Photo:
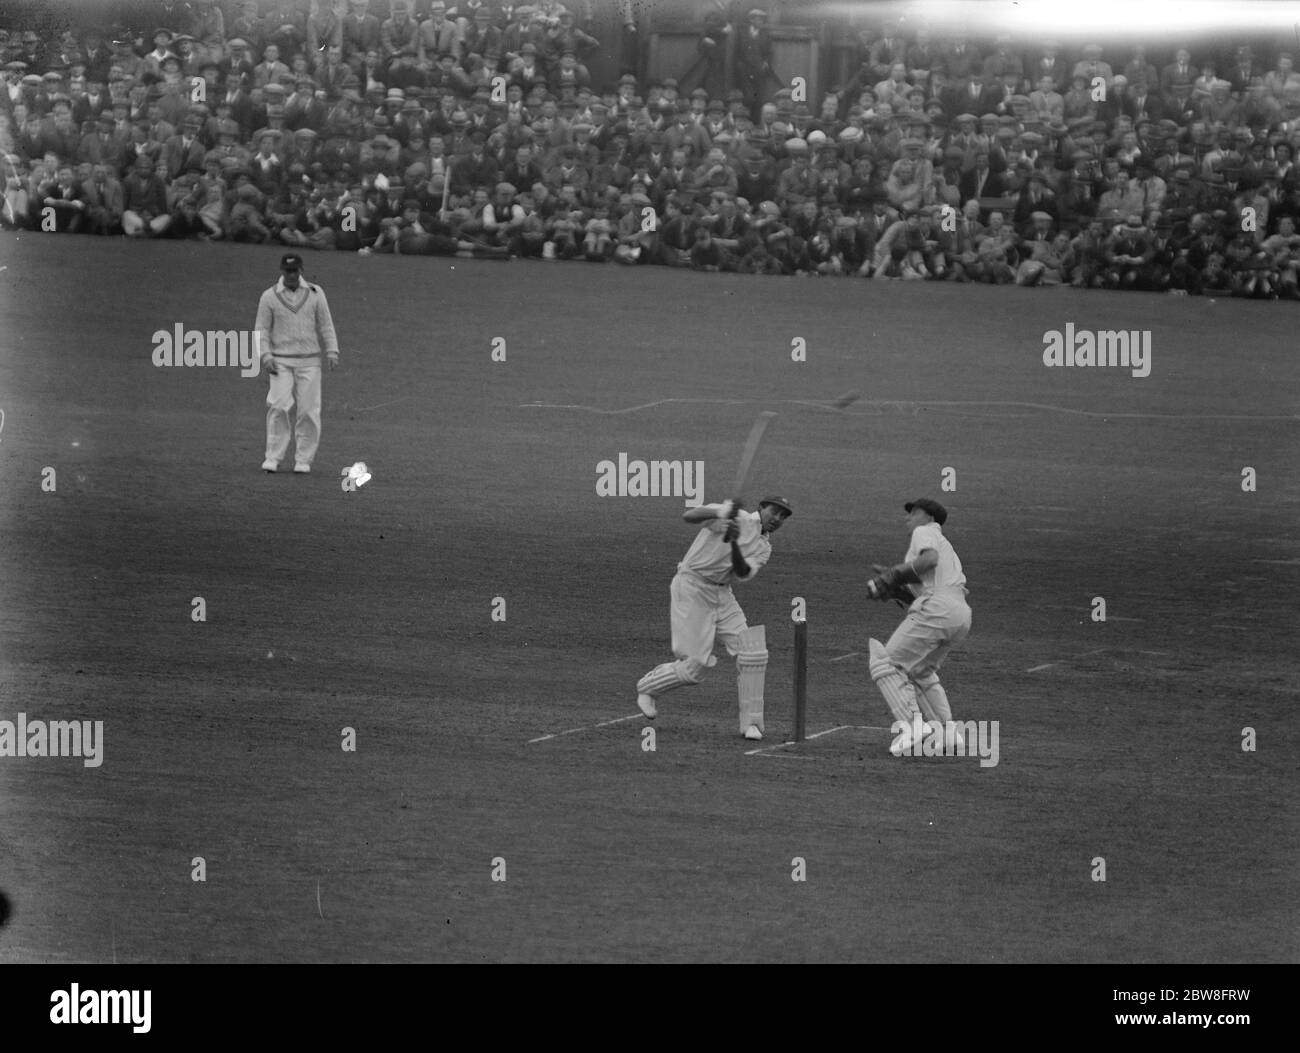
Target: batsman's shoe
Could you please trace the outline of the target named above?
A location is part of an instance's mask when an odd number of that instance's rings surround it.
[[[267,473],[274,473],[278,470],[278,466],[277,462],[270,460],[265,460],[262,465],[262,470]]]
[[[762,740],[763,736],[759,728],[752,724],[745,729],[744,738],[748,740]]]
[[[657,715],[657,708],[653,696],[644,693],[638,694],[637,703],[640,710],[647,719],[653,720]]]
[[[310,466],[305,464],[295,464],[293,471],[299,474],[309,474],[311,470]]]

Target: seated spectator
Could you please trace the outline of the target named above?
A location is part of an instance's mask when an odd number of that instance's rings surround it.
[[[136,156],[132,170],[123,183],[123,233],[129,237],[144,237],[160,235],[165,232],[170,223],[170,216],[166,198],[166,186],[164,181],[156,172],[152,154],[141,152]]]
[[[121,185],[113,174],[115,168],[105,161],[93,164],[91,179],[83,184],[85,205],[86,233],[101,235],[112,235],[122,233],[123,192]]]
[[[1139,278],[1154,252],[1149,233],[1138,214],[1134,213],[1127,216],[1123,224],[1115,227],[1107,242],[1107,262],[1105,284],[1108,289],[1132,289],[1138,287]]]
[[[1129,172],[1122,168],[1115,175],[1112,188],[1102,193],[1098,201],[1097,215],[1112,226],[1132,215],[1140,216],[1143,205],[1142,192],[1132,185]]]

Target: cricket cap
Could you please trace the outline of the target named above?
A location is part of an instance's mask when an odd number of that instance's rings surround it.
[[[941,526],[946,522],[948,513],[944,506],[929,498],[922,498],[905,503],[905,511],[910,513],[915,508],[919,508],[926,512]]]
[[[788,500],[780,496],[768,496],[759,501],[759,505],[760,511],[764,506],[773,505],[784,510],[788,516],[793,516],[793,510],[791,505]]]
[[[293,253],[289,253],[282,256],[280,267],[282,271],[301,271],[303,262],[301,255]]]

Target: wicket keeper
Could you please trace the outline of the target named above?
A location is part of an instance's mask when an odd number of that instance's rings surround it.
[[[896,756],[908,751],[913,743],[913,717],[919,709],[927,722],[938,721],[943,729],[945,745],[954,746],[961,733],[951,727],[952,715],[947,695],[936,674],[951,648],[965,639],[971,627],[971,611],[966,600],[966,581],[961,562],[941,528],[949,515],[943,505],[927,497],[905,503],[905,522],[912,536],[903,562],[890,568],[875,566],[877,573],[867,584],[868,595],[876,600],[901,599],[909,604],[907,616],[883,647],[874,637],[869,642],[869,671],[896,721],[905,724],[905,731],[896,734],[890,748]]]

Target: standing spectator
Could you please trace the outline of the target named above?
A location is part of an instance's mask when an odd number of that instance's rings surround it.
[[[1065,100],[1063,95],[1056,91],[1053,77],[1045,72],[1037,81],[1037,88],[1028,95],[1030,108],[1037,120],[1043,123],[1048,123],[1065,118]]]
[[[421,65],[434,64],[442,55],[450,55],[458,62],[464,57],[464,27],[461,22],[447,17],[447,6],[444,0],[435,0],[430,6],[429,18],[420,24],[417,43]],[[534,58],[537,50],[535,43],[531,41]]]
[[[1267,73],[1264,78],[1266,92],[1281,105],[1289,121],[1295,119],[1300,108],[1300,73],[1295,72],[1293,56],[1290,52],[1280,52],[1277,58],[1275,69]]]
[[[982,57],[968,42],[965,34],[959,34],[950,38],[945,54],[945,64],[948,75],[954,83],[964,80],[973,72],[981,73],[983,62]],[[976,110],[975,113],[983,113],[983,110]]]
[[[1083,76],[1090,89],[1096,78],[1100,77],[1108,84],[1113,78],[1113,71],[1110,64],[1101,60],[1103,50],[1101,46],[1096,44],[1088,44],[1081,50],[1082,58],[1076,64],[1072,72],[1072,78]]]
[[[780,83],[771,67],[772,47],[766,26],[766,12],[757,8],[749,10],[746,26],[737,34],[735,61],[736,76],[751,114],[756,111],[773,82]],[[882,78],[888,71],[887,67],[881,74]]]
[[[1012,50],[1012,38],[1005,34],[997,37],[995,43],[995,51],[984,59],[983,70],[985,78],[991,81],[1004,78],[1008,74],[1014,74],[1015,79],[1012,85],[1013,90],[1019,90],[1025,72],[1020,56]]]
[[[1234,61],[1227,71],[1226,77],[1231,87],[1232,92],[1239,95],[1245,91],[1255,77],[1262,75],[1263,71],[1257,64],[1254,57],[1252,48],[1248,45],[1241,45],[1235,49]]]
[[[308,16],[306,23],[306,47],[309,60],[314,67],[319,64],[330,49],[335,48],[342,49],[343,39],[343,25],[332,0],[318,0],[315,11]]]
[[[1060,43],[1055,40],[1045,40],[1040,48],[1024,65],[1023,73],[1029,82],[1042,88],[1042,79],[1047,76],[1051,82],[1050,91],[1059,93],[1064,91],[1070,80],[1070,67],[1060,55]]]
[[[411,0],[393,0],[391,17],[382,23],[380,31],[380,56],[385,69],[389,68],[399,54],[409,47],[413,55],[418,49],[417,36],[418,26],[411,14]]]
[[[382,44],[382,25],[379,19],[369,11],[371,0],[349,0],[349,12],[342,18],[342,52],[344,61],[352,65],[360,78],[362,65],[368,53],[373,52],[378,57]]]
[[[1191,53],[1185,48],[1180,48],[1176,51],[1174,61],[1163,68],[1160,77],[1160,87],[1167,93],[1171,93],[1176,86],[1183,85],[1192,85],[1198,73],[1191,61]]]
[[[892,20],[881,24],[881,37],[870,46],[867,57],[872,77],[878,81],[887,79],[895,65],[901,64],[906,72],[908,50],[907,43],[898,31],[898,23]]]
[[[1144,45],[1139,44],[1132,47],[1131,52],[1131,57],[1120,72],[1126,77],[1131,85],[1136,85],[1140,80],[1151,86],[1159,85],[1159,74],[1154,65],[1149,62]]]
[[[226,40],[225,14],[214,0],[195,0],[193,18],[190,30],[196,45],[196,51],[202,52],[202,58],[213,61],[220,61]]]

